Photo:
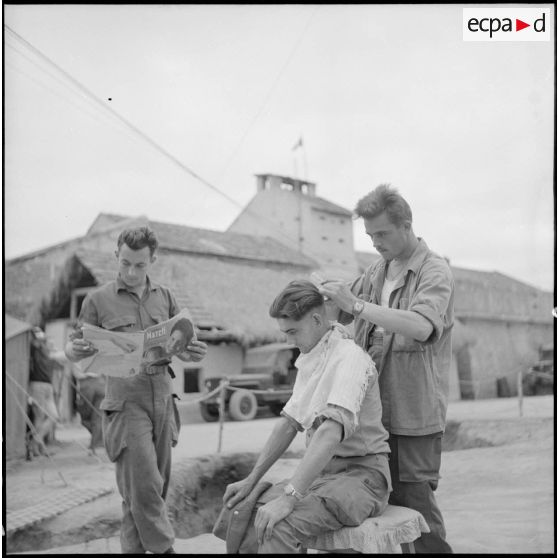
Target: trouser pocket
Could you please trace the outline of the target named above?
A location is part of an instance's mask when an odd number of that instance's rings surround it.
[[[127,428],[125,414],[125,400],[104,399],[100,404],[100,408],[103,412],[102,423],[102,428],[105,448],[109,459],[113,462],[117,460],[123,450],[126,446],[127,432]]]
[[[367,518],[374,513],[377,507],[382,505],[383,498],[378,498],[370,487],[364,483],[362,479],[353,477],[343,477],[325,483],[314,492],[323,499],[325,507],[331,512],[340,523],[347,526],[358,526]]]
[[[442,441],[442,432],[423,436],[403,436],[391,435],[389,441],[391,452],[390,465],[392,480],[403,482],[415,482],[432,481],[434,490],[437,485],[441,463]]]

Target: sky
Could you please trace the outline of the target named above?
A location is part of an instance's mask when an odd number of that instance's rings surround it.
[[[312,5],[4,5],[4,251],[8,259],[84,234],[99,212],[106,212],[224,231],[256,193],[255,173],[292,175],[317,183],[317,195],[352,211],[358,200],[380,183],[394,185],[412,206],[414,232],[455,266],[502,273],[551,292],[554,287],[554,42],[471,42],[463,40],[463,7],[476,4],[420,5],[400,4]],[[361,220],[354,221],[355,249],[373,252]],[[145,137],[165,150],[172,158],[161,153]],[[303,147],[292,149],[302,136]]]

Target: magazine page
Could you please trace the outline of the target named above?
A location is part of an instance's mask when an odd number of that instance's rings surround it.
[[[164,322],[150,327],[145,330],[143,361],[145,365],[149,366],[166,364],[170,363],[173,356],[183,360],[188,360],[186,354],[186,347],[196,338],[194,326],[190,314],[187,310],[182,310],[179,314]]]
[[[87,324],[82,324],[83,338],[87,341],[96,349],[96,353],[92,356],[82,360],[80,364],[83,374],[88,372],[125,378],[139,373],[144,366],[156,366],[169,364],[173,356],[183,360],[189,360],[186,349],[190,342],[196,338],[194,326],[190,314],[187,310],[183,310],[173,318],[150,327],[143,331],[130,333],[116,332]]]
[[[97,351],[94,355],[83,360],[79,363],[83,373],[87,372],[125,378],[139,373],[142,361],[144,332],[125,333],[112,331],[87,324],[83,324],[82,328],[84,340],[88,341]]]

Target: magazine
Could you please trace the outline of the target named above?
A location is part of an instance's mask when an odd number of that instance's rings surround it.
[[[150,327],[143,331],[128,333],[112,331],[85,323],[82,325],[83,339],[89,342],[96,350],[95,354],[79,362],[83,373],[89,372],[124,378],[138,374],[144,367],[165,365],[170,363],[173,355],[187,361],[186,348],[196,337],[191,316],[187,310],[183,310],[173,318]]]

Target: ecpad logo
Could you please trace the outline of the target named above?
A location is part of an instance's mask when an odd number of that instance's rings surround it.
[[[550,41],[552,20],[550,13],[550,8],[463,8],[463,40],[468,41]]]

